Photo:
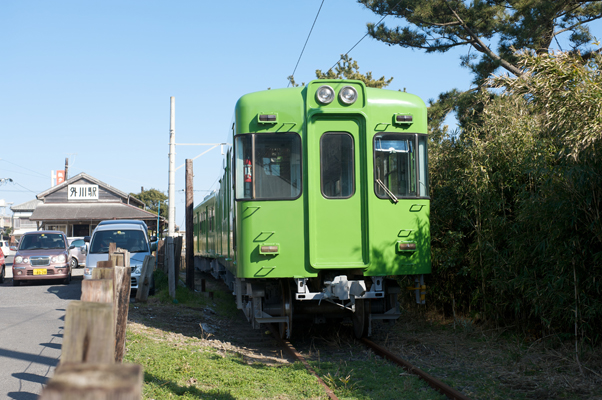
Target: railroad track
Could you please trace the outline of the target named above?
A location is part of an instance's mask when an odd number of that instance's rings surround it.
[[[467,396],[409,363],[391,352],[385,348],[377,344],[366,338],[362,338],[361,342],[376,354],[387,359],[410,373],[415,374],[426,382],[434,389],[451,399],[456,400],[470,400]],[[304,358],[287,339],[281,339],[279,333],[279,328],[272,324],[267,327],[281,347],[282,347],[295,359],[301,362],[311,374],[315,376],[320,384],[324,387],[326,394],[333,400],[338,400],[338,398],[331,389],[320,377]]]

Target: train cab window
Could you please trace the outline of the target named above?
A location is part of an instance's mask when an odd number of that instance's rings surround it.
[[[418,185],[419,194],[418,192],[419,197],[428,197],[429,195],[428,168],[427,143],[427,135],[418,135],[418,175],[419,187]]]
[[[341,132],[327,132],[321,137],[320,142],[321,178],[321,188],[323,196],[327,198],[350,198],[354,193],[354,145],[353,138],[349,133]]]
[[[374,139],[374,159],[375,189],[376,195],[380,198],[390,198],[391,194],[397,197],[428,197],[427,161],[426,140],[426,135],[406,134],[386,133],[377,135]]]
[[[301,139],[296,133],[279,133],[277,134],[256,134],[238,135],[235,139],[235,173],[236,199],[274,200],[279,199],[297,199],[301,193]]]

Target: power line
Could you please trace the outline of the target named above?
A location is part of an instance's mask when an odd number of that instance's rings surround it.
[[[367,33],[357,42],[342,56],[337,61],[332,67],[327,70],[327,71],[331,70],[337,65],[339,61],[343,59],[343,57],[349,54],[365,37],[369,35],[369,33]],[[380,25],[382,21],[394,11],[399,5],[402,1],[403,0],[400,0],[389,12],[380,19],[376,25],[376,26]]]
[[[317,13],[313,23],[306,40],[295,67],[293,73],[291,74],[291,78],[293,78],[295,73],[303,54],[309,39],[314,27],[320,13],[320,12],[325,0],[322,0],[322,2]],[[289,83],[287,87],[291,85],[291,79],[289,79]]]
[[[23,189],[27,189],[26,190],[35,194],[39,193],[40,192],[36,192],[25,187],[16,182],[13,181],[13,184],[15,184],[23,188]]]
[[[27,170],[35,173],[43,177],[47,178],[47,175],[45,175],[36,171],[30,169],[17,164],[6,160],[4,159],[0,159],[0,161],[2,161],[6,162]]]

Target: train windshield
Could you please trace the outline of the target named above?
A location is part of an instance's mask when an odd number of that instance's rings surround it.
[[[277,199],[294,199],[299,197],[301,193],[301,141],[299,135],[292,133],[280,133],[276,134],[249,134],[235,136],[236,199],[256,199],[260,200]]]
[[[376,194],[379,198],[408,197],[428,197],[427,154],[427,135],[386,133],[377,135],[374,139],[374,157],[375,189]]]

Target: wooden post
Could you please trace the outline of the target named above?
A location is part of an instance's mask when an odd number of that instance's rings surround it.
[[[163,240],[159,240],[157,244],[156,256],[157,258],[157,269],[161,270],[161,271],[165,272],[167,271],[165,265],[166,265],[165,260],[165,241]]]
[[[116,331],[115,354],[115,362],[121,363],[125,352],[125,343],[130,294],[131,290],[131,279],[130,256],[127,250],[119,249],[111,255],[111,260],[115,262],[115,321]]]
[[[186,163],[186,242],[186,251],[185,255],[186,265],[186,285],[189,290],[194,290],[194,241],[193,237],[194,233],[193,210],[194,206],[193,183],[193,160],[187,158]]]
[[[182,258],[181,256],[182,252],[183,238],[180,236],[174,238],[175,256],[175,264],[176,288],[177,286],[177,280],[179,279],[179,275],[181,270]]]
[[[61,363],[74,362],[111,364],[115,361],[114,350],[115,332],[113,322],[113,303],[104,303],[80,301],[72,301],[68,304],[65,316],[65,328],[63,338],[61,357]]]
[[[146,302],[148,299],[149,291],[150,289],[151,277],[153,273],[155,261],[155,256],[146,256],[144,260],[143,266],[141,272],[140,280],[138,284],[138,289],[136,295],[136,302]]]
[[[66,363],[62,363],[56,368],[54,377],[46,384],[39,398],[41,400],[79,400],[83,399],[90,400],[141,400],[143,379],[143,370],[141,366],[136,364],[122,364],[118,365]]]
[[[81,301],[91,302],[112,303],[114,302],[114,286],[113,279],[90,279],[88,280],[83,280],[81,286]]]
[[[175,253],[174,244],[174,237],[168,237],[167,239],[166,252],[165,250],[166,256],[167,265],[168,273],[168,286],[169,294],[172,299],[175,299],[176,290],[176,280],[177,278],[175,274],[175,261],[174,257]]]
[[[114,272],[113,268],[101,268],[97,266],[97,267],[92,269],[92,279],[109,279],[113,280],[114,278]]]

